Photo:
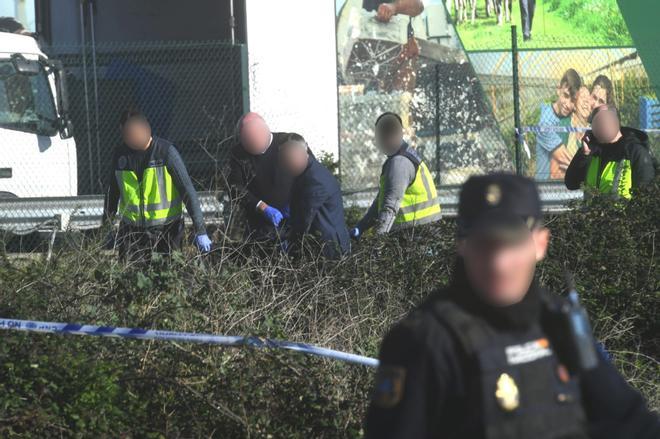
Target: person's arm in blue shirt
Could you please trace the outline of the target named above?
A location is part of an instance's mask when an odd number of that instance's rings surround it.
[[[561,138],[557,132],[546,131],[537,133],[536,138],[537,145],[541,148],[550,153],[563,144]],[[555,115],[551,105],[543,105],[541,108],[541,112],[538,125],[541,127],[556,126],[559,124],[559,120],[556,115]]]

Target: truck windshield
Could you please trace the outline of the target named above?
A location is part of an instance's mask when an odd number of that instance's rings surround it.
[[[57,133],[57,116],[54,101],[46,71],[42,68],[40,73],[35,75],[23,75],[16,72],[10,60],[1,60],[0,65],[0,128],[4,128],[34,133],[42,135],[52,136]]]

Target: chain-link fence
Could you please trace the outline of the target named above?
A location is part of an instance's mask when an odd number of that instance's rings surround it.
[[[69,116],[73,124],[73,139],[62,140],[50,121],[57,118],[55,113],[53,77],[41,72],[33,76],[17,74],[7,60],[0,64],[2,88],[0,95],[0,113],[5,116],[2,145],[23,149],[7,166],[12,175],[3,191],[21,197],[49,197],[103,193],[111,171],[109,163],[113,148],[120,142],[119,119],[122,112],[128,109],[139,109],[147,115],[155,135],[171,140],[179,149],[198,190],[210,190],[213,186],[215,177],[224,163],[229,147],[226,141],[232,136],[235,122],[247,108],[247,64],[245,47],[221,42],[126,43],[47,47],[43,48],[49,59],[62,61],[69,93]]]
[[[349,192],[377,187],[382,163],[385,159],[374,144],[374,122],[379,115],[387,111],[398,113],[403,120],[406,140],[419,151],[432,171],[438,184],[445,185],[458,184],[471,174],[497,169],[512,170],[511,150],[502,137],[485,98],[480,84],[462,48],[443,4],[429,3],[422,14],[414,17],[397,16],[385,24],[374,19],[375,12],[367,10],[359,2],[344,7],[338,17],[337,33],[338,37],[340,153],[342,188]]]
[[[659,157],[660,105],[635,47],[550,49],[529,48],[467,52],[442,40],[413,38],[404,34],[399,40],[368,37],[353,39],[339,57],[340,174],[344,192],[355,192],[377,187],[383,158],[373,143],[375,118],[386,110],[400,114],[404,122],[406,139],[417,148],[433,172],[438,185],[459,184],[471,174],[496,170],[514,170],[518,163],[523,173],[545,180],[561,181],[563,166],[555,151],[561,145],[570,159],[579,146],[589,111],[599,101],[613,101],[619,106],[624,124],[648,132],[652,152]],[[226,160],[236,119],[247,109],[247,57],[245,47],[218,42],[186,43],[125,43],[45,48],[48,57],[62,61],[68,84],[74,139],[61,139],[55,122],[59,102],[54,102],[56,84],[50,68],[18,76],[14,60],[0,60],[0,141],[5,148],[4,161],[11,157],[11,166],[0,165],[0,196],[49,197],[103,193],[110,172],[108,165],[112,149],[119,141],[118,119],[122,111],[137,106],[150,118],[155,133],[172,141],[179,148],[198,191],[217,189],[216,179]],[[571,68],[578,75],[567,103],[560,100],[564,77]],[[514,92],[519,95],[518,123],[515,116]],[[515,126],[522,133],[516,146]],[[577,38],[571,46],[587,45]],[[514,58],[517,62],[517,79],[514,74]]]

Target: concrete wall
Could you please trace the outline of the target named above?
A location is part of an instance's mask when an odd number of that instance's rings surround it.
[[[274,131],[297,132],[304,136],[315,153],[328,152],[338,158],[337,69],[335,31],[335,4],[330,1],[290,0],[246,0],[248,54],[250,73],[250,110],[261,113]]]

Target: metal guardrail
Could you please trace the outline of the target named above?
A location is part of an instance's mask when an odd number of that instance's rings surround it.
[[[0,199],[0,229],[18,235],[36,232],[59,232],[88,230],[100,227],[103,208],[103,197],[99,195],[85,195],[87,196],[50,198],[20,198]],[[551,213],[566,211],[570,202],[581,199],[583,195],[582,191],[568,191],[561,182],[541,182],[538,186],[542,203],[545,211]],[[213,192],[200,192],[199,197],[205,221],[210,224],[222,224],[225,212],[225,203],[221,201],[221,194]],[[438,192],[444,217],[454,217],[457,213],[460,185],[438,187]],[[362,191],[343,194],[345,207],[354,206],[367,209],[376,195],[376,187]],[[186,215],[186,222],[190,224],[190,218]]]
[[[17,235],[22,235],[37,232],[51,232],[82,231],[101,227],[104,199],[102,195],[87,195],[75,197],[25,198],[8,198],[0,199],[0,229]],[[214,224],[222,223],[223,219],[224,204],[220,201],[217,192],[199,192],[198,194],[204,219],[207,223]],[[184,216],[186,223],[192,223],[187,213]]]
[[[561,181],[537,182],[543,209],[545,213],[557,213],[569,210],[569,203],[583,199],[583,191],[579,190],[573,191],[569,191]],[[458,199],[461,186],[459,185],[438,186],[438,195],[444,217],[455,217],[458,212]],[[370,188],[363,191],[352,192],[344,195],[344,203],[346,207],[351,207],[368,208],[376,196],[377,188]]]

